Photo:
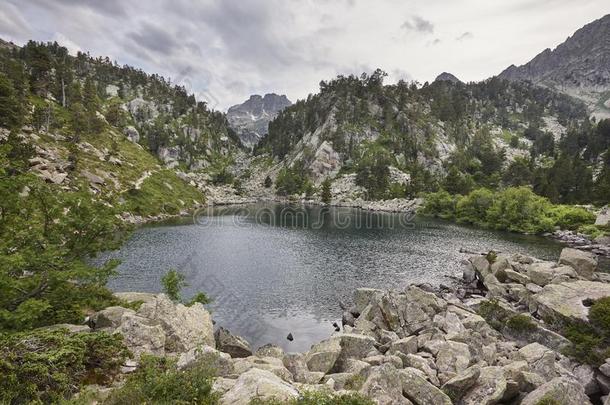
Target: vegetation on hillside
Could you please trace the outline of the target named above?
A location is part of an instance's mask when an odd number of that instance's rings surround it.
[[[371,200],[398,196],[411,197],[423,192],[445,190],[452,194],[466,194],[479,187],[495,189],[528,185],[533,187],[534,192],[556,203],[572,204],[593,202],[601,205],[610,201],[610,119],[597,122],[589,120],[584,104],[567,96],[528,84],[508,82],[497,78],[468,84],[439,81],[421,86],[402,82],[392,85],[383,85],[385,73],[377,69],[372,75],[352,76],[339,76],[332,81],[320,83],[320,92],[282,111],[269,127],[269,134],[256,149],[258,153],[268,152],[281,159],[289,155],[306,134],[315,132],[339,153],[344,171],[357,171],[360,185],[366,188]],[[402,191],[387,183],[387,168],[390,164],[412,175],[411,184]],[[554,116],[558,124],[566,128],[566,133],[558,139],[547,129],[546,120]],[[439,157],[438,142],[452,144],[447,156]],[[307,167],[314,155],[305,149],[300,165]],[[518,155],[507,160],[507,148],[511,148]],[[432,169],[431,162],[441,161],[443,167]]]

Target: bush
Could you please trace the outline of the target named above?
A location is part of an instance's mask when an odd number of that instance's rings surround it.
[[[140,361],[140,367],[132,374],[128,378],[124,386],[111,392],[110,396],[104,403],[109,405],[136,404],[185,404],[212,405],[218,403],[219,395],[213,392],[212,388],[214,371],[205,364],[200,363],[184,371],[176,370],[175,361],[165,358],[143,355]]]
[[[32,402],[55,403],[73,395],[81,384],[103,384],[111,382],[129,354],[123,343],[121,335],[111,335],[104,332],[80,333],[73,334],[65,330],[51,330],[39,329],[34,331],[0,335],[0,403],[27,403]]]
[[[506,327],[515,332],[520,333],[534,332],[537,328],[535,324],[530,317],[524,314],[519,314],[521,315],[517,315],[510,317],[506,323]]]
[[[335,395],[323,392],[305,392],[298,398],[287,402],[283,402],[275,400],[263,400],[255,399],[250,402],[250,405],[374,405],[375,402],[358,394],[351,394]]]
[[[164,291],[172,301],[180,301],[180,291],[188,285],[185,281],[185,276],[174,269],[171,269],[163,276],[161,280]]]
[[[495,198],[493,203],[487,212],[487,220],[490,226],[500,230],[506,230],[523,233],[538,233],[551,231],[553,228],[553,220],[549,214],[551,206],[547,199],[536,195],[528,187],[520,187],[516,188],[509,188],[498,193]]]
[[[561,205],[553,207],[552,213],[556,225],[562,229],[573,230],[578,230],[580,227],[594,224],[596,217],[593,213],[583,208],[573,206]]]
[[[457,198],[444,191],[440,191],[433,193],[428,193],[425,197],[425,202],[423,207],[419,212],[425,215],[428,215],[445,219],[455,219]]]
[[[604,231],[601,227],[594,225],[583,225],[578,228],[578,232],[587,235],[590,239],[594,239],[600,236],[603,236],[608,234],[608,232]]]
[[[594,302],[589,311],[589,319],[592,326],[598,330],[600,334],[610,339],[610,297],[606,297],[598,300]]]
[[[459,222],[465,222],[481,226],[486,226],[487,224],[486,220],[487,212],[492,205],[494,200],[494,193],[490,190],[483,188],[473,191],[458,201],[456,209],[456,215]]]

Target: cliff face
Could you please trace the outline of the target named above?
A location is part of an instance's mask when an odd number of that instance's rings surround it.
[[[277,115],[281,111],[292,104],[285,95],[279,95],[273,93],[262,96],[258,95],[253,95],[246,101],[240,105],[236,105],[230,108],[227,113],[227,117],[229,124],[236,132],[244,145],[251,148],[258,143],[258,141],[268,133],[268,125]]]
[[[565,41],[553,50],[546,49],[525,65],[519,66],[512,65],[503,71],[498,77],[514,81],[529,81],[535,84],[551,88],[583,100],[588,106],[592,114],[600,118],[605,117],[610,117],[610,97],[608,93],[610,89],[610,14],[581,28]]]

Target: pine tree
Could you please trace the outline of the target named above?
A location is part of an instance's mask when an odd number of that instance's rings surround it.
[[[331,186],[331,182],[329,178],[327,178],[322,182],[321,199],[322,203],[329,205],[332,199]]]
[[[12,82],[5,75],[0,73],[0,127],[13,128],[18,126],[21,121],[21,110],[18,98]]]

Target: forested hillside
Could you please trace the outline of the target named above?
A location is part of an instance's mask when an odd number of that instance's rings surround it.
[[[497,188],[510,186],[531,185],[535,192],[556,202],[573,203],[595,202],[602,203],[609,201],[610,167],[610,121],[589,121],[585,105],[571,97],[525,83],[510,82],[494,78],[478,83],[463,83],[440,80],[422,86],[400,82],[395,85],[383,85],[384,72],[378,70],[371,75],[343,76],[320,84],[320,92],[284,110],[269,126],[269,134],[258,147],[258,153],[268,152],[285,161],[294,175],[319,180],[355,171],[357,183],[367,188],[371,198],[414,196],[423,191],[434,191],[442,188],[452,193],[466,194],[477,187]],[[410,183],[402,188],[392,185],[389,166],[397,168],[412,177]]]
[[[205,103],[197,100],[183,88],[157,75],[150,75],[129,66],[120,66],[106,58],[94,58],[82,52],[72,57],[65,48],[55,43],[29,42],[22,48],[3,42],[0,48],[0,121],[9,174],[32,173],[63,191],[85,190],[106,198],[114,199],[119,211],[142,215],[179,212],[203,201],[201,192],[178,178],[173,169],[190,170],[202,169],[217,161],[230,158],[239,147],[239,141],[228,127],[224,114],[208,109]]]

